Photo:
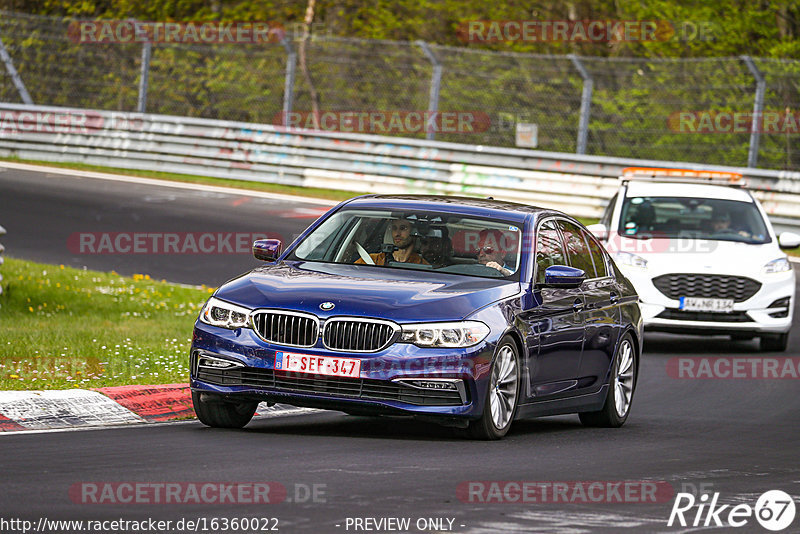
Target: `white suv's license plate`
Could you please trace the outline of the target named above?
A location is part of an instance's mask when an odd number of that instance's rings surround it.
[[[728,313],[733,311],[734,299],[728,299],[700,298],[692,297],[681,297],[679,309],[686,311],[718,312],[723,313]]]
[[[320,356],[301,354],[282,352],[276,352],[275,367],[276,370],[342,377],[357,378],[360,376],[360,368],[361,360],[355,359],[326,356]]]

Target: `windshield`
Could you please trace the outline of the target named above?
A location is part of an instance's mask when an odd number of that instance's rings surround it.
[[[769,243],[770,239],[765,222],[754,203],[730,200],[686,197],[627,197],[623,206],[620,221],[619,232],[622,236],[634,238],[678,238],[744,242],[754,244]]]
[[[422,211],[395,211],[376,209],[345,209],[332,215],[301,241],[286,259],[372,266],[379,268],[405,269],[491,278],[519,280],[521,229],[508,222],[489,219]]]

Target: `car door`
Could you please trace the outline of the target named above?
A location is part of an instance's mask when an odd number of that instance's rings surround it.
[[[574,389],[576,385],[584,336],[582,309],[584,304],[583,294],[580,289],[543,288],[538,285],[544,282],[544,270],[551,265],[568,265],[562,239],[555,220],[551,218],[540,223],[535,240],[534,295],[537,305],[523,312],[520,317],[526,324],[530,336],[529,343],[529,395],[534,398],[557,395]]]
[[[559,219],[559,225],[565,240],[568,257],[571,266],[582,269],[587,273],[587,279],[582,286],[585,302],[583,312],[585,328],[585,337],[578,377],[578,388],[595,389],[604,382],[614,352],[614,348],[619,335],[619,308],[617,304],[620,294],[614,278],[610,276],[605,255],[596,239],[581,227],[569,221]]]

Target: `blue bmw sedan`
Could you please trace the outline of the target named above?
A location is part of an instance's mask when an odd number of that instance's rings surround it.
[[[256,240],[252,252],[266,264],[226,283],[207,301],[195,325],[191,353],[191,385],[194,407],[200,422],[213,427],[240,428],[250,422],[259,401],[336,410],[359,415],[411,415],[466,429],[473,438],[502,439],[516,418],[576,413],[586,425],[618,427],[625,423],[632,405],[642,344],[642,321],[636,292],[593,236],[577,220],[557,211],[500,201],[439,196],[368,195],[343,202],[316,221],[284,251],[280,240]]]

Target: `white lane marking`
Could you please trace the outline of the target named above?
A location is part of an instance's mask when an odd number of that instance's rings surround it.
[[[0,391],[0,413],[21,426],[31,429],[45,429],[71,427],[79,425],[109,425],[144,422],[142,418],[111,399],[97,392],[79,389],[71,390],[25,391]]]
[[[296,415],[321,412],[326,411],[319,409],[298,407],[282,404],[276,404],[270,407],[264,401],[257,406],[255,418],[263,418],[280,417],[290,415]]]
[[[71,426],[55,428],[20,430],[0,432],[0,436],[24,434],[22,435],[34,434],[68,432],[73,432],[127,428],[137,428],[183,424],[202,424],[196,419],[174,421],[152,422],[137,417],[138,421],[132,421],[139,424],[124,423],[110,424],[88,424],[81,426]],[[319,409],[294,407],[293,406],[278,404],[269,408],[265,403],[260,403],[257,409],[257,415],[253,418],[256,421],[274,418],[307,415],[326,411]],[[27,393],[25,392],[7,392],[0,392],[0,398],[7,393]],[[0,413],[2,410],[2,405],[0,400]]]
[[[200,191],[221,193],[226,194],[305,203],[332,207],[338,203],[331,200],[258,191],[222,186],[217,186],[130,176],[88,171],[0,161],[0,168],[9,168],[55,175],[62,175],[105,180],[145,185]]]

